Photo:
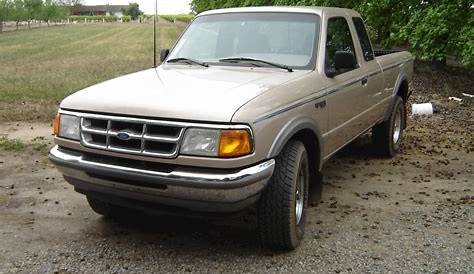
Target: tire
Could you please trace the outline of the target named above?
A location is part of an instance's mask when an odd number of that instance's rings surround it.
[[[381,156],[386,157],[394,157],[399,150],[405,126],[405,107],[403,101],[401,97],[397,96],[395,103],[392,109],[388,120],[381,123],[373,127],[372,132],[372,136],[373,142],[376,148],[377,153]]]
[[[102,215],[105,217],[115,217],[119,216],[123,213],[123,209],[120,207],[103,201],[90,196],[87,196],[87,200],[92,210],[98,214]]]
[[[293,250],[299,245],[304,235],[304,229],[306,218],[306,210],[308,203],[309,168],[307,152],[302,142],[298,141],[290,141],[284,148],[280,154],[276,159],[276,165],[274,173],[269,183],[258,204],[258,228],[261,241],[263,246],[271,249],[288,251]]]

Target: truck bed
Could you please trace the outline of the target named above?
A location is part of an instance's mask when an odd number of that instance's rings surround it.
[[[401,52],[401,50],[394,50],[380,49],[376,49],[375,51],[374,49],[374,54],[376,57],[390,54]]]
[[[406,51],[388,50],[374,50],[375,58],[379,64],[381,68],[384,73],[385,85],[384,90],[391,90],[395,89],[400,77],[404,77],[410,82],[413,72],[413,58],[411,54]]]

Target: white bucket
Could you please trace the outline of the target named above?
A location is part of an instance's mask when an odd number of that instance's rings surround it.
[[[424,103],[422,104],[412,104],[412,114],[413,116],[418,115],[424,115],[429,116],[433,115],[434,111],[433,105],[430,103]]]

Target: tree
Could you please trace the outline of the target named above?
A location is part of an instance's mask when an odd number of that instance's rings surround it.
[[[59,5],[59,4],[52,0],[45,0],[44,3],[42,7],[41,16],[41,20],[44,20],[48,25],[49,27],[49,21],[58,19],[63,18],[65,17],[66,13],[65,9]]]
[[[129,3],[129,6],[125,9],[122,11],[124,15],[129,16],[134,20],[138,19],[139,16],[143,14],[143,13],[139,8],[139,4],[135,3]]]
[[[418,8],[413,10],[409,20],[400,30],[398,35],[399,39],[408,41],[412,53],[418,58],[422,60],[432,61],[435,66],[445,65],[447,56],[451,54],[460,55],[459,52],[463,52],[463,48],[460,44],[464,38],[467,44],[472,43],[473,36],[463,38],[462,33],[464,27],[470,25],[471,31],[473,27],[471,18],[472,18],[471,1],[467,0],[438,0],[423,4]],[[473,61],[468,60],[464,60],[465,65]],[[469,35],[469,30],[465,30],[464,34]],[[474,54],[469,57],[474,58]]]
[[[15,21],[16,25],[17,30],[19,26],[19,24],[22,21],[28,20],[26,18],[26,16],[27,18],[23,0],[14,0],[13,3],[12,9],[11,20]]]
[[[469,67],[474,68],[474,12],[471,11],[467,24],[461,29],[460,34],[460,38],[457,46],[458,50],[458,56],[464,65]]]
[[[31,20],[38,19],[40,19],[42,10],[43,2],[42,0],[24,0],[24,7],[25,11],[26,19],[28,23],[28,28],[30,28],[30,26]]]
[[[83,0],[59,0],[58,3],[63,6],[72,6],[81,5],[83,4]]]
[[[74,15],[75,11],[79,11],[80,10],[80,6],[82,6],[84,2],[84,0],[58,0],[58,4],[61,6],[66,7],[68,8],[70,13]]]
[[[3,28],[4,22],[5,22],[10,19],[12,10],[12,4],[10,0],[0,0],[0,33],[3,32]]]
[[[413,10],[416,10],[421,2],[420,0],[391,0],[369,1],[361,1],[361,3],[356,8],[362,15],[368,26],[371,35],[373,39],[377,44],[381,44],[385,47],[390,47],[403,41],[399,36],[395,36],[400,32],[400,29],[405,25]]]

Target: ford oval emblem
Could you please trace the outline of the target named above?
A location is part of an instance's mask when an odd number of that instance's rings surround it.
[[[130,134],[126,132],[119,132],[116,137],[120,140],[125,141],[129,140],[130,138]]]

